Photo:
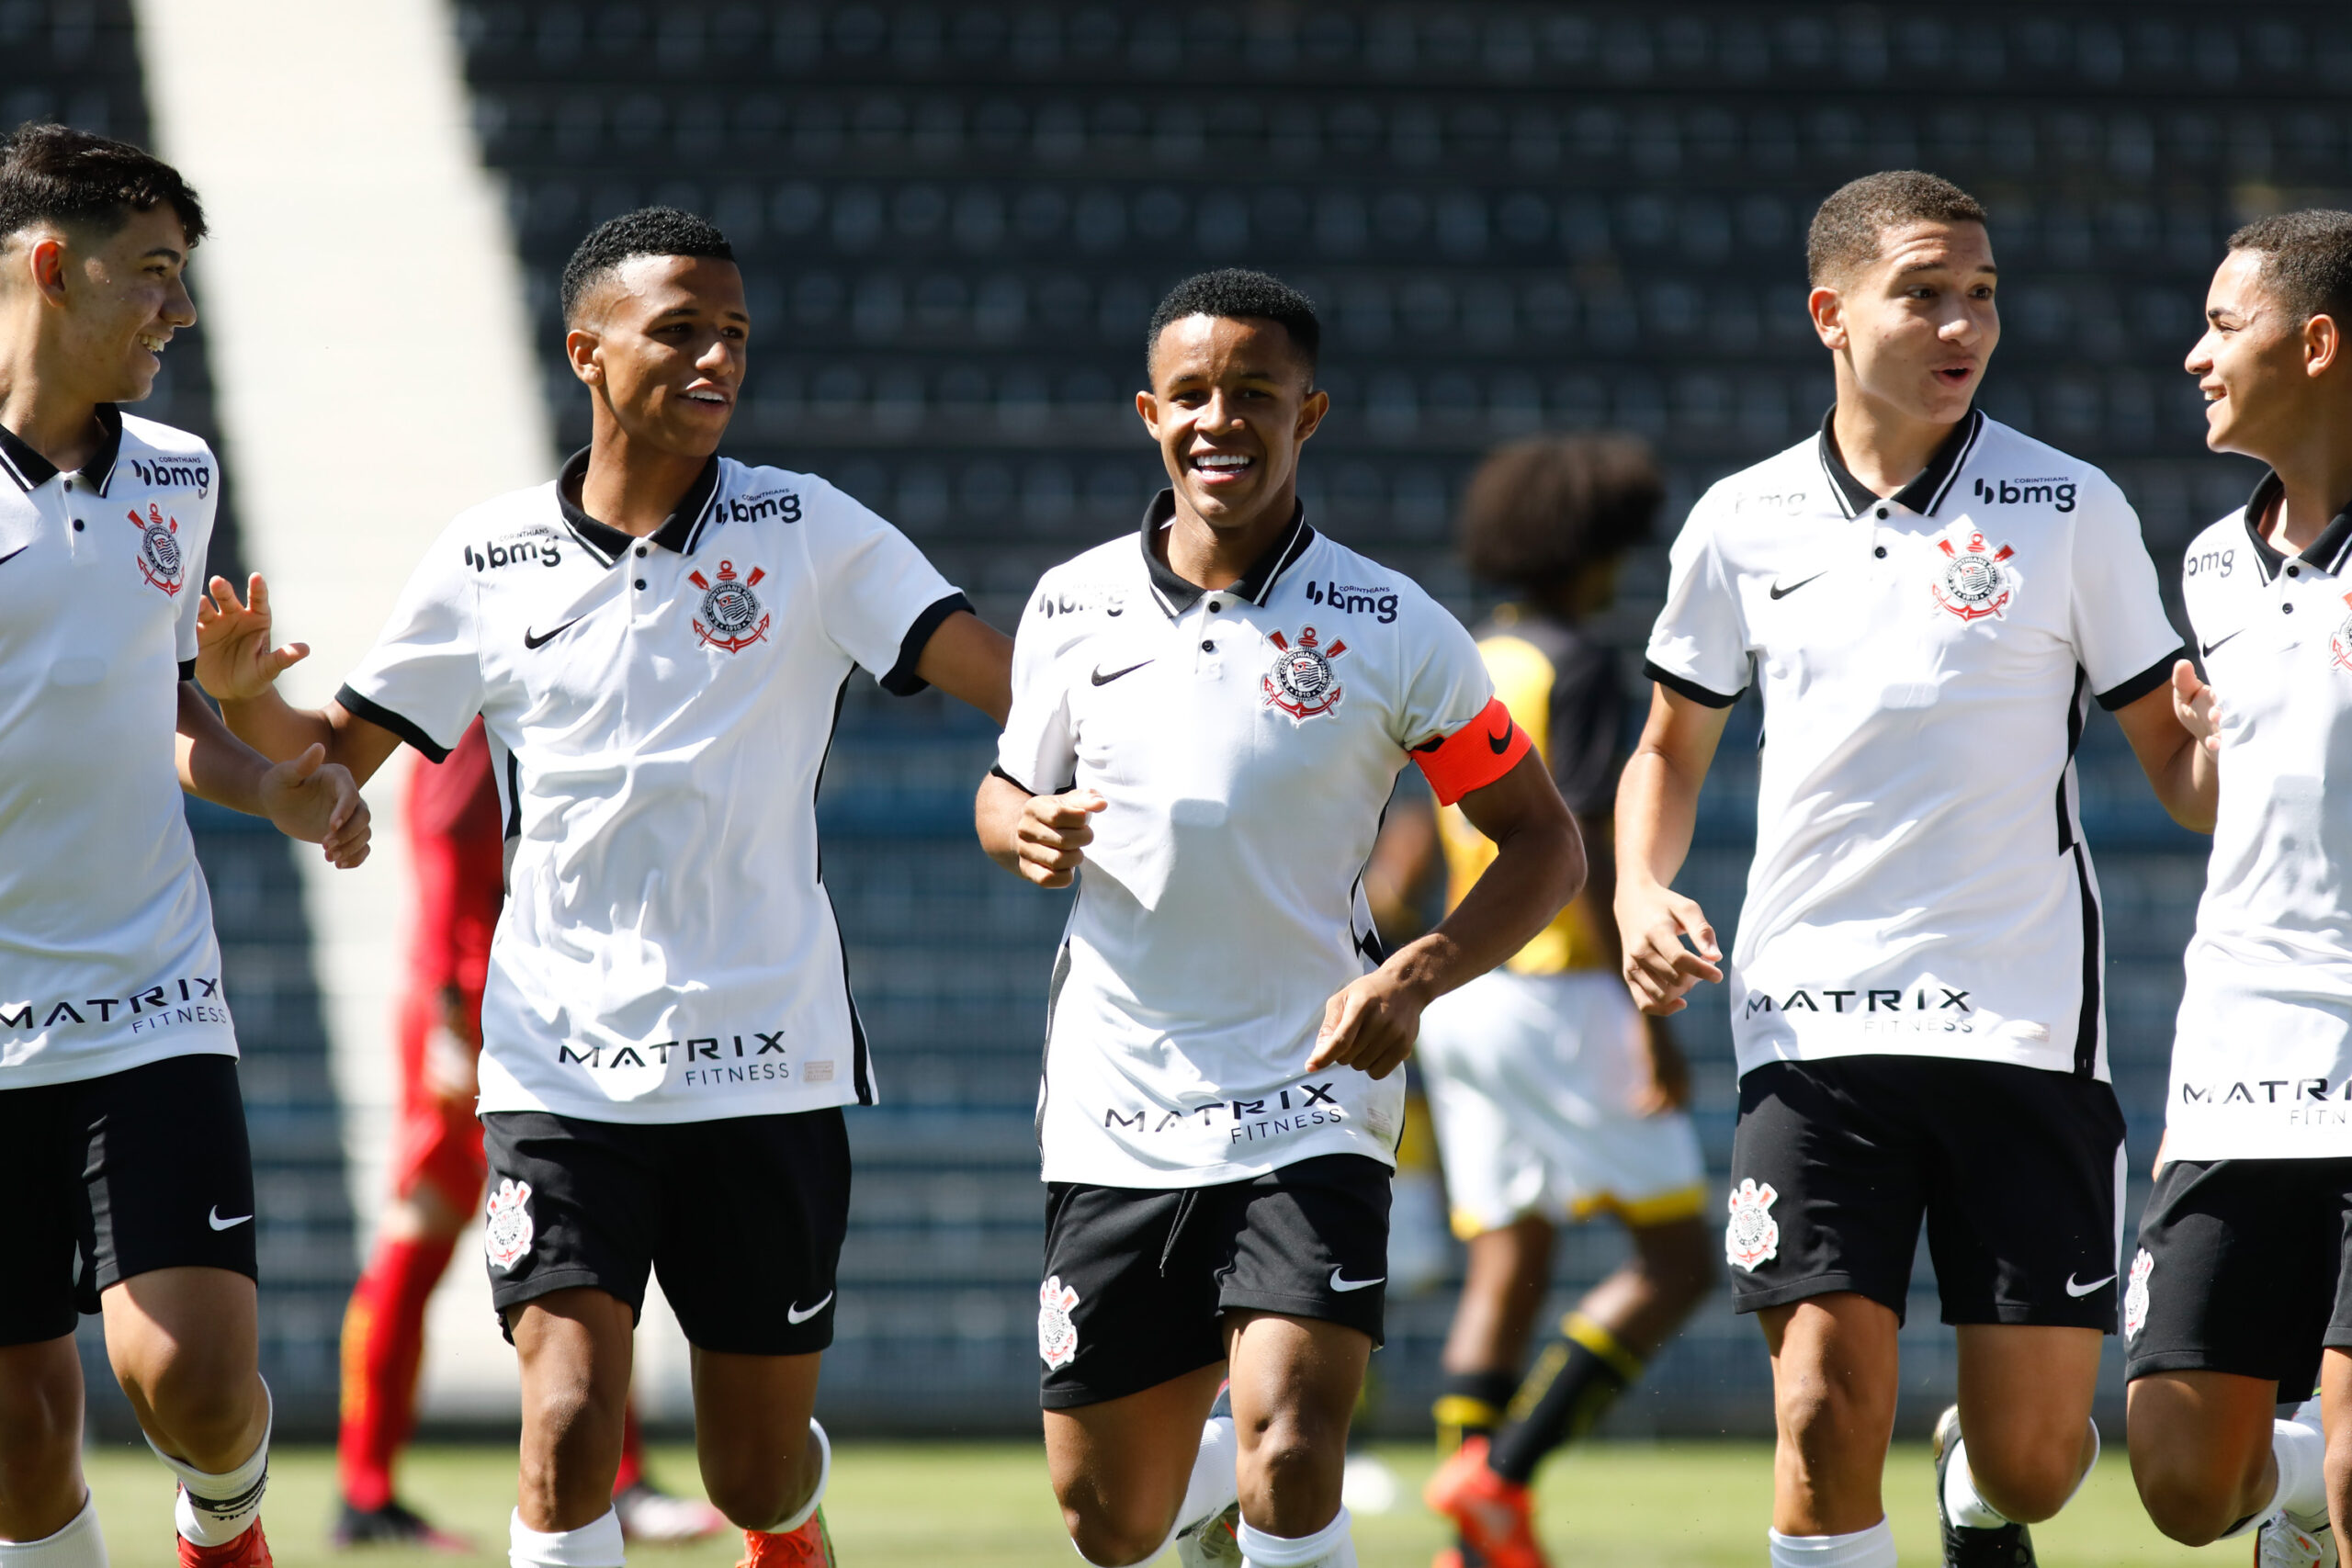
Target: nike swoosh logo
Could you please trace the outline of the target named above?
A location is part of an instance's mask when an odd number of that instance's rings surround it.
[[[1512,739],[1515,727],[1508,724],[1505,730],[1500,736],[1489,735],[1487,740],[1493,753],[1499,756],[1507,750]]]
[[[834,1292],[829,1291],[826,1296],[811,1306],[804,1310],[795,1304],[788,1307],[786,1315],[789,1323],[796,1325],[804,1323],[817,1314],[833,1299]]]
[[[1091,675],[1091,683],[1097,687],[1109,683],[1154,661],[1154,660],[1147,660],[1107,674],[1098,666]]]
[[[2113,1273],[2087,1284],[2077,1284],[2071,1271],[2064,1287],[2071,1297],[2085,1297],[2112,1281],[2117,1276]]]
[[[2214,650],[2241,634],[2245,628],[2240,628],[2218,639],[2202,644],[2202,656],[2209,658]]]
[[[31,547],[28,545],[9,552],[6,556],[0,556],[0,564],[4,564],[23,553]]]
[[[582,617],[575,617],[544,634],[535,634],[526,629],[524,642],[526,649],[537,649],[577,623]]]
[[[1359,1280],[1347,1280],[1342,1278],[1342,1269],[1335,1268],[1330,1274],[1329,1286],[1334,1292],[1346,1292],[1365,1289],[1385,1282],[1385,1276]]]
[[[210,1228],[217,1232],[225,1231],[248,1222],[254,1218],[252,1213],[225,1220],[220,1215],[216,1204],[211,1208],[208,1217]]]
[[[1776,582],[1769,589],[1769,596],[1772,601],[1777,601],[1795,592],[1826,573],[1826,571],[1809,577],[1795,583],[1783,586]]]

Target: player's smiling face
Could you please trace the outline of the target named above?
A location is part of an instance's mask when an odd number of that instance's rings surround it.
[[[1181,504],[1216,530],[1247,528],[1278,507],[1286,516],[1294,502],[1299,447],[1314,432],[1329,405],[1327,394],[1310,388],[1309,375],[1283,327],[1271,321],[1193,315],[1168,324],[1152,348],[1152,388],[1136,395],[1136,409],[1162,451],[1164,465]]]
[[[2312,385],[2304,328],[2263,280],[2261,254],[2239,249],[2229,253],[2211,283],[2206,308],[2207,329],[2185,361],[2205,400],[2209,448],[2266,458],[2296,443],[2310,422],[2305,412]]]
[[[132,402],[148,397],[161,366],[161,354],[177,331],[193,323],[197,314],[182,276],[189,248],[179,217],[167,203],[132,214],[111,236],[85,228],[57,235],[29,231],[10,240],[5,254],[11,270],[24,268],[51,302],[63,307],[53,318],[61,362],[88,382],[74,390],[96,402]]]
[[[1938,424],[1954,423],[1968,412],[1999,335],[1994,259],[1986,230],[1976,222],[1917,221],[1891,227],[1882,233],[1880,254],[1870,265],[1835,286],[1815,288],[1812,302],[1816,329],[1824,344],[1845,359],[1859,392],[1899,415]]]
[[[567,350],[576,374],[601,397],[628,438],[679,456],[706,457],[716,451],[735,409],[743,378],[750,324],[740,268],[732,261],[707,257],[642,256],[624,263],[596,286],[567,338]]]

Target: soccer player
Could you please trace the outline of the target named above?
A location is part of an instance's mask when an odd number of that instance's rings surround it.
[[[1616,908],[1630,986],[1645,1011],[1673,1013],[1695,983],[1726,981],[1740,1081],[1725,1243],[1738,1311],[1758,1314],[1772,1359],[1779,1435],[1770,1554],[1774,1564],[1881,1568],[1895,1561],[1880,1488],[1898,1387],[1897,1340],[1923,1214],[1946,1321],[1958,1328],[1960,1401],[1937,1425],[1938,1501],[1947,1564],[2030,1564],[2029,1525],[2063,1507],[2098,1453],[2089,1414],[2102,1340],[2115,1325],[2123,1122],[2107,1074],[2098,891],[2077,818],[2072,760],[2093,699],[2113,713],[2169,812],[2196,822],[2195,746],[2165,689],[2180,640],[2166,620],[2134,514],[2107,476],[1972,407],[1999,332],[1994,257],[1981,206],[1932,175],[1894,171],[1855,180],[1823,202],[1808,236],[1809,314],[1834,367],[1838,398],[1818,435],[1710,488],[1673,545],[1668,600],[1648,646],[1653,710],[1620,789]],[[1700,788],[1733,702],[1760,677],[1763,719],[1755,855],[1736,948],[1726,966],[1703,909],[1670,887],[1690,846]]]
[[[716,227],[673,209],[615,217],[588,234],[567,265],[560,292],[570,366],[591,399],[593,441],[549,482],[461,513],[419,564],[379,643],[323,712],[292,709],[270,682],[305,649],[271,647],[265,584],[245,603],[218,579],[205,625],[205,679],[234,728],[272,755],[321,742],[365,778],[403,740],[436,760],[484,718],[511,863],[483,998],[480,1103],[490,1166],[485,1246],[496,1304],[523,1367],[521,1490],[509,1553],[515,1567],[601,1568],[622,1562],[622,1531],[612,1504],[635,1319],[653,1268],[693,1348],[698,1455],[710,1499],[745,1532],[749,1564],[831,1564],[821,1515],[829,1448],[812,1416],[821,1350],[831,1342],[850,1173],[842,1106],[876,1099],[874,1070],[849,993],[842,942],[818,868],[814,798],[842,689],[859,665],[899,694],[933,683],[1001,718],[1012,649],[896,529],[819,477],[738,464],[717,454],[741,389],[751,325],[739,267]]]
[[[478,718],[439,765],[421,761],[412,774],[403,825],[419,894],[410,942],[410,976],[397,1012],[399,1111],[393,1141],[392,1197],[345,1316],[343,1409],[337,1443],[341,1505],[331,1536],[337,1547],[412,1542],[441,1550],[472,1550],[469,1543],[436,1528],[394,1495],[392,1466],[412,1432],[427,1300],[449,1263],[456,1241],[482,1197],[487,1167],[481,1124],[475,1115],[481,1001],[493,931],[503,900],[503,832],[486,732]],[[614,1502],[626,1538],[647,1540],[697,1540],[725,1528],[726,1520],[704,1501],[662,1493],[646,1474],[641,1432],[632,1406],[627,1412]]]
[[[1583,892],[1509,962],[1432,1005],[1423,1016],[1415,1061],[1442,1154],[1455,1233],[1468,1245],[1467,1274],[1444,1353],[1445,1385],[1435,1409],[1441,1444],[1452,1451],[1424,1493],[1430,1506],[1456,1521],[1459,1560],[1497,1568],[1537,1568],[1544,1560],[1532,1529],[1529,1483],[1544,1456],[1590,1428],[1698,1303],[1712,1280],[1702,1156],[1687,1113],[1688,1069],[1661,1021],[1638,1013],[1619,976],[1608,843],[1629,714],[1621,660],[1583,628],[1611,602],[1624,552],[1649,536],[1664,491],[1647,448],[1630,436],[1536,437],[1500,448],[1470,479],[1458,538],[1472,572],[1515,593],[1476,635],[1485,666],[1578,818],[1592,866]],[[1378,883],[1410,889],[1442,848],[1450,904],[1461,899],[1494,856],[1457,807],[1392,810],[1366,881],[1378,909]],[[1634,1255],[1566,1314],[1530,1369],[1525,1362],[1535,1314],[1548,1291],[1555,1225],[1612,1213],[1628,1226]]]
[[[1141,1563],[1179,1533],[1187,1562],[1242,1561],[1258,1568],[1345,1568],[1356,1562],[1340,1493],[1349,1418],[1382,1327],[1389,1187],[1404,1097],[1401,1066],[1427,1003],[1517,952],[1576,891],[1583,871],[1575,824],[1458,623],[1408,580],[1310,527],[1296,496],[1297,457],[1329,406],[1314,383],[1318,322],[1306,297],[1265,275],[1227,270],[1184,280],[1157,308],[1146,341],[1149,387],[1136,400],[1170,476],[1135,536],[1100,545],[1044,575],[1016,637],[1013,710],[975,808],[983,846],[1033,884],[1080,886],[1053,975],[1038,1116],[1048,1213],[1038,1330],[1050,1474],[1075,1547],[1095,1565]],[[1494,864],[1437,930],[1385,959],[1360,886],[1382,808],[1408,758],[1498,846]]]
[[[184,815],[182,793],[262,816],[346,867],[366,857],[369,822],[350,774],[308,746],[274,766],[232,735],[189,683],[200,578],[219,497],[219,462],[198,437],[120,412],[151,392],[164,348],[196,319],[183,270],[207,229],[199,201],[176,171],[130,145],[53,125],[25,125],[0,141],[0,582],[10,605],[0,628],[0,1184],[12,1204],[11,1240],[0,1260],[0,1563],[11,1568],[103,1568],[107,1554],[80,1469],[84,1391],[74,1337],[77,1314],[102,1313],[109,1360],[151,1446],[177,1479],[177,1561],[208,1568],[258,1568],[271,1560],[257,1516],[266,1479],[271,1401],[259,1371],[254,1186],[236,1067],[237,1047],[207,888]]]
[[[2192,1545],[2259,1529],[2256,1561],[2268,1568],[2336,1562],[2352,1483],[2352,213],[2309,210],[2261,220],[2233,233],[2206,300],[2207,330],[2186,360],[2207,399],[2208,446],[2269,465],[2250,500],[2196,537],[2184,560],[2186,604],[2211,685],[2184,660],[2173,676],[2181,719],[2202,738],[2201,801],[2215,843],[2186,969],[2167,1100],[2167,1131],[2124,1293],[2130,1457],[2144,1506],[2165,1534]],[[2325,1435],[2309,1393],[2324,1380]],[[2301,1404],[2290,1421],[2273,1418],[2280,1402]]]

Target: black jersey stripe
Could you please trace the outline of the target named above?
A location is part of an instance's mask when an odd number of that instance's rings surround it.
[[[345,683],[338,691],[334,700],[353,716],[386,729],[414,748],[436,764],[446,761],[451,749],[441,745],[412,720],[362,695]]]
[[[923,691],[929,683],[915,671],[922,654],[940,626],[956,613],[976,613],[967,595],[957,590],[931,604],[915,617],[903,637],[895,665],[877,678],[882,688],[895,696],[910,696]]]
[[[1737,703],[1740,694],[1722,694],[1659,666],[1654,660],[1645,660],[1643,670],[1645,677],[1691,701],[1711,708],[1727,708]]]
[[[2067,746],[2055,793],[2058,853],[2069,852],[2076,842],[2072,798],[2075,781],[2074,760],[2080,744],[2087,715],[2084,698],[2087,674],[2078,666],[2074,690],[2066,709]]]
[[[2096,699],[2101,707],[2111,712],[2125,707],[2167,684],[2175,663],[2188,657],[2188,649],[2184,646],[2168,653],[2143,671],[2097,695]]]
[[[859,1105],[876,1103],[867,1041],[850,979],[846,945],[837,910],[823,882],[823,841],[820,832],[816,850],[814,881],[834,926],[841,964],[842,983],[851,1027],[853,1052],[853,1077]],[[845,675],[837,690],[833,713],[814,779],[808,810],[813,819],[825,770],[834,742],[849,682]]]
[[[2103,923],[2085,847],[2079,840],[2072,848],[2083,912],[2082,998],[2074,1058],[2074,1071],[2079,1077],[2096,1077],[2102,1010],[2101,983],[2103,973]]]

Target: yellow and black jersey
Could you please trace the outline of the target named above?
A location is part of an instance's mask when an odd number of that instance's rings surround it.
[[[1580,818],[1608,818],[1623,762],[1627,705],[1617,652],[1589,638],[1570,623],[1529,607],[1505,604],[1476,634],[1479,649],[1499,696],[1551,770],[1566,804]],[[1611,967],[1586,898],[1573,900],[1505,965],[1512,973],[1536,975]],[[1454,908],[1495,857],[1494,844],[1467,821],[1458,806],[1441,809],[1440,834],[1448,871],[1447,908]]]

